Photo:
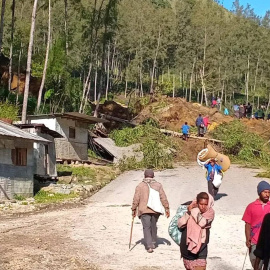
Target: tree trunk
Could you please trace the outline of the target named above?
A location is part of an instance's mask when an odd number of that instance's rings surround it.
[[[69,48],[68,37],[68,23],[67,25],[68,19],[68,1],[66,0],[64,0],[65,9],[64,13],[65,11],[65,19],[64,23],[65,27],[64,25],[65,31],[65,43],[66,55],[68,55]]]
[[[260,52],[257,60],[256,70],[255,73],[254,86],[253,90],[255,94],[256,89],[257,79],[259,66],[260,56]]]
[[[110,79],[110,44],[108,45],[107,60],[107,79],[106,86],[106,90],[105,97],[107,101],[108,99],[109,83]]]
[[[38,0],[34,0],[34,2],[32,14],[32,18],[30,34],[28,51],[27,62],[26,75],[25,84],[24,97],[23,101],[22,118],[22,123],[24,124],[26,123],[27,111],[28,99],[29,91],[29,87],[31,71],[32,52],[33,48],[34,36],[35,28],[36,12],[37,8]]]
[[[92,68],[92,63],[90,63],[89,68],[88,74],[84,85],[82,98],[81,101],[80,106],[79,113],[82,113],[84,106],[85,100],[87,97],[87,91],[89,83],[89,81],[91,81],[90,77]]]
[[[191,74],[190,79],[190,85],[189,98],[189,102],[191,102],[192,98],[192,89],[193,75],[196,61],[196,57],[194,57],[194,61],[193,62]]]
[[[13,49],[14,33],[15,16],[15,0],[13,0],[12,5],[12,14],[11,31],[11,39],[10,50],[9,67],[9,80],[8,85],[9,93],[11,90],[11,84],[13,75],[12,71],[13,59]]]
[[[154,77],[156,65],[157,58],[159,50],[160,45],[161,33],[161,29],[159,25],[159,31],[158,36],[157,45],[154,58],[152,70],[151,79],[150,94],[153,94],[154,92],[153,86],[154,84]]]
[[[143,97],[144,96],[143,87],[142,72],[142,63],[139,68],[139,72],[140,82],[140,97]]]
[[[84,101],[83,109],[82,113],[85,113],[85,110],[88,99],[89,99],[89,95],[91,87],[91,80],[89,80],[88,85],[87,91]]]
[[[21,63],[22,47],[22,41],[20,44],[20,48],[18,62],[18,72],[17,70],[18,74],[17,88],[16,93],[17,91],[16,98],[16,105],[18,105],[18,101],[20,88],[20,67]]]
[[[97,73],[98,65],[98,60],[96,64],[95,74],[94,89],[94,100],[96,103],[97,99],[97,83],[98,71]]]
[[[175,96],[175,75],[173,75],[173,99]]]
[[[250,55],[248,55],[248,63],[247,67],[246,82],[246,92],[245,90],[246,94],[246,102],[248,102],[249,92],[249,78],[250,64]]]
[[[6,0],[2,0],[1,18],[0,27],[0,55],[2,51],[3,38],[4,26],[4,20],[5,10]]]
[[[43,90],[45,83],[47,70],[49,55],[50,50],[51,30],[51,0],[48,0],[48,22],[47,45],[45,59],[43,73],[42,79],[39,91],[38,99],[37,104],[37,110],[35,111],[39,112],[40,108],[43,91]]]

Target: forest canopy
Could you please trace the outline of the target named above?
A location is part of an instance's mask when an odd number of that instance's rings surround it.
[[[126,96],[133,94],[141,97],[150,93],[159,93],[175,96],[180,94],[190,101],[195,100],[208,105],[211,96],[220,96],[224,103],[234,100],[235,94],[241,94],[244,102],[259,100],[269,101],[270,93],[270,10],[262,17],[257,16],[249,5],[244,7],[236,0],[230,13],[216,1],[209,0],[36,0],[2,0],[0,42],[3,54],[0,59],[0,74],[2,78],[0,88],[0,97],[4,102],[7,98],[10,103],[22,104],[23,89],[19,89],[27,67],[27,58],[33,6],[34,2],[37,2],[36,16],[31,64],[30,95],[28,99],[28,112],[45,112],[70,111],[89,112],[89,103],[98,99],[108,99],[117,94],[122,93]],[[42,96],[40,107],[36,110],[38,93]],[[12,59],[10,68],[7,59]],[[45,86],[40,86],[43,77]]]

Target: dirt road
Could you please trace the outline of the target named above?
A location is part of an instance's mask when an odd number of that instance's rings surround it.
[[[0,269],[25,270],[49,269],[54,270],[84,270],[88,269],[113,270],[154,270],[161,269],[167,270],[184,269],[180,256],[178,246],[172,242],[167,232],[169,220],[164,217],[160,218],[158,225],[159,246],[153,254],[148,254],[141,243],[142,235],[142,227],[140,221],[136,217],[133,234],[132,251],[128,251],[128,246],[131,218],[130,206],[135,187],[142,179],[142,171],[132,171],[122,175],[85,202],[85,204],[73,209],[67,209],[18,217],[9,218],[3,217],[0,223]],[[242,268],[246,252],[244,234],[244,223],[240,220],[246,205],[257,197],[256,186],[261,179],[254,177],[258,171],[251,169],[247,169],[233,166],[226,174],[224,181],[221,187],[219,199],[215,202],[216,217],[212,227],[209,247],[208,270],[237,270]],[[198,192],[206,190],[206,183],[203,170],[197,166],[187,166],[156,173],[157,178],[163,185],[171,205],[171,212],[173,216],[179,204],[191,200]],[[243,269],[251,269],[248,259]]]

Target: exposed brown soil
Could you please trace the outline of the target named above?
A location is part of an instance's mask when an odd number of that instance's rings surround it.
[[[211,108],[200,105],[202,104],[188,102],[184,99],[180,98],[163,97],[157,101],[152,103],[144,108],[140,113],[136,119],[136,123],[141,123],[150,118],[156,119],[160,125],[160,127],[175,131],[179,131],[184,122],[188,122],[188,125],[195,126],[195,121],[199,114],[201,114],[204,116],[209,115],[211,122],[215,122],[219,124],[232,121],[234,119],[229,116],[225,116],[219,112],[216,108]]]

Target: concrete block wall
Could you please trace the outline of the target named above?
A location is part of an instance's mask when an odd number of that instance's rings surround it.
[[[13,181],[14,185],[13,190],[13,194],[11,195],[18,194],[16,195],[21,195],[25,197],[29,197],[33,196],[34,185],[34,181],[29,179],[16,179]]]

